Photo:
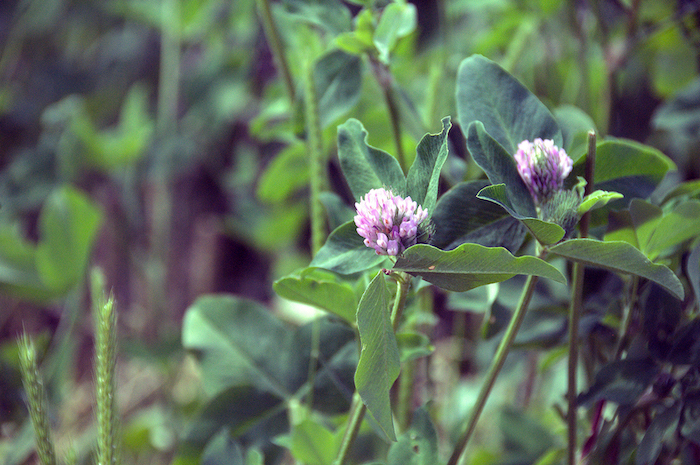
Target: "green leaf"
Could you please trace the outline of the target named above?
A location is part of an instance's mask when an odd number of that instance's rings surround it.
[[[489,134],[511,155],[515,153],[520,142],[537,138],[552,139],[557,147],[563,147],[563,142],[561,132],[555,119],[541,101],[517,80],[497,64],[480,55],[473,55],[461,62],[458,70],[456,98],[459,124],[463,128],[467,128],[473,121],[481,121]],[[495,183],[504,182],[491,180]]]
[[[689,282],[694,292],[697,305],[700,307],[700,244],[698,244],[691,252],[688,257],[686,266],[686,270]]]
[[[690,200],[677,204],[670,213],[665,213],[660,209],[651,212],[653,206],[636,198],[630,205],[630,214],[635,225],[641,250],[648,256],[650,260],[654,260],[661,252],[696,236],[700,235],[700,200]],[[647,213],[641,212],[642,208]]]
[[[355,377],[356,388],[369,412],[376,421],[388,440],[395,441],[396,437],[394,431],[390,399],[390,390],[398,376],[400,371],[400,357],[397,343],[390,319],[391,295],[386,285],[384,273],[379,272],[368,286],[359,303],[357,314],[357,324],[362,347]]]
[[[436,205],[432,218],[436,230],[430,244],[447,251],[467,242],[476,243],[489,247],[504,247],[512,252],[518,251],[526,235],[526,229],[497,203],[477,198],[476,194],[490,183],[485,180],[459,183],[441,196]]]
[[[440,134],[434,135],[427,134],[422,138],[417,147],[417,155],[409,171],[406,179],[407,185],[407,194],[432,215],[437,199],[438,187],[441,169],[448,156],[448,132],[451,127],[450,117],[446,117],[442,121],[443,128]]]
[[[415,332],[402,332],[395,335],[400,353],[400,359],[402,363],[424,357],[430,355],[434,350],[429,338],[423,334]]]
[[[591,210],[603,207],[612,200],[618,199],[623,197],[621,193],[596,190],[584,198],[578,209],[578,213],[580,216]]]
[[[361,55],[365,53],[371,53],[376,49],[373,40],[373,36],[375,27],[374,20],[371,9],[363,8],[357,15],[354,20],[355,26],[353,31],[339,34],[335,38],[335,44],[341,49],[349,53],[356,55]]]
[[[282,278],[274,282],[273,288],[277,294],[286,299],[310,305],[332,313],[340,317],[349,323],[354,324],[356,318],[357,300],[353,289],[349,284],[339,282],[329,274],[311,273],[302,272],[300,276],[291,276]]]
[[[608,400],[621,405],[633,405],[649,386],[657,375],[660,369],[654,362],[647,360],[632,360],[626,359],[614,361],[602,367],[596,375],[594,383],[587,392],[581,394],[578,399],[578,405],[584,405],[602,399]]]
[[[597,143],[594,177],[595,188],[603,190],[622,193],[627,203],[634,198],[647,198],[661,181],[668,171],[676,169],[675,164],[657,149],[632,141],[620,139],[612,139]],[[578,175],[583,177],[585,166],[585,157],[580,157],[576,163],[568,179],[574,181]],[[613,204],[618,205],[620,201]]]
[[[309,167],[307,145],[301,142],[290,144],[278,153],[266,167],[259,180],[256,191],[258,198],[264,202],[273,203],[279,203],[289,198],[299,189],[307,185],[309,180]]]
[[[683,299],[684,291],[682,284],[674,273],[666,266],[652,263],[647,257],[636,248],[628,243],[620,241],[604,242],[592,239],[570,239],[550,248],[549,252],[580,263],[617,272],[636,275],[650,280],[662,286],[678,299]]]
[[[411,427],[399,438],[397,442],[391,445],[387,457],[387,461],[388,465],[433,465],[439,462],[437,454],[437,433],[428,413],[423,406],[413,412],[413,417]]]
[[[662,449],[663,442],[672,437],[676,430],[680,416],[682,403],[678,401],[669,407],[661,407],[652,420],[640,442],[635,455],[635,465],[642,465],[651,464],[655,463]]]
[[[357,228],[352,220],[335,229],[329,236],[325,243],[315,256],[309,266],[327,269],[340,274],[351,274],[363,271],[377,266],[385,260],[386,256],[376,254],[375,250],[364,245],[362,237],[357,232]]]
[[[396,195],[405,196],[406,182],[403,172],[397,160],[387,153],[367,145],[367,132],[359,121],[354,119],[350,119],[338,127],[338,152],[341,168],[355,199],[358,200],[373,188],[383,188],[392,189]]]
[[[587,147],[588,133],[591,129],[597,132],[595,124],[592,118],[582,110],[572,105],[562,105],[553,110],[553,114],[557,121],[562,131],[563,141],[563,147],[571,158],[585,154]]]
[[[270,392],[281,398],[286,398],[291,394],[285,381],[279,357],[271,355],[282,353],[287,335],[287,328],[266,309],[253,301],[240,299],[230,296],[211,296],[200,297],[188,309],[183,319],[182,340],[183,347],[195,353],[202,367],[205,390],[209,395],[213,395],[230,386],[253,386],[261,390]]]
[[[566,283],[566,279],[555,267],[540,259],[531,256],[515,257],[504,248],[491,248],[469,243],[460,246],[456,249],[447,252],[428,245],[419,244],[407,249],[397,261],[394,270],[407,272],[415,276],[419,276],[430,283],[447,290],[462,292],[482,285],[504,281],[518,274],[539,276],[548,278],[561,283]]]
[[[379,53],[379,59],[385,63],[389,63],[389,54],[393,49],[398,39],[407,35],[415,30],[417,22],[417,15],[416,8],[412,3],[394,2],[387,5],[382,12],[381,17],[374,34],[374,43]]]
[[[39,233],[41,237],[36,249],[36,265],[42,282],[50,289],[58,293],[66,292],[82,279],[94,240],[100,226],[102,215],[98,208],[85,195],[70,187],[63,187],[53,192],[42,206],[39,221]]]
[[[485,187],[477,194],[478,198],[494,202],[501,206],[512,216],[522,222],[539,242],[545,245],[553,244],[558,242],[564,237],[565,233],[564,229],[560,225],[532,217],[522,216],[515,210],[515,206],[511,202],[507,188],[504,184],[498,184]]]
[[[320,424],[309,419],[305,419],[299,424],[293,425],[289,440],[289,450],[294,458],[299,462],[310,465],[331,465],[335,459],[342,440],[342,435],[336,435],[324,427]]]
[[[286,9],[286,14],[300,21],[314,26],[335,35],[350,30],[351,22],[350,10],[339,0],[284,0],[284,5]]]
[[[1,225],[0,230],[0,291],[25,299],[37,302],[42,302],[55,296],[55,292],[49,289],[41,280],[36,265],[36,246],[22,237],[19,228],[9,225]]]
[[[326,127],[355,106],[359,99],[362,83],[362,63],[359,57],[351,55],[339,50],[333,50],[320,59],[314,67],[314,79],[317,96],[319,117],[321,126]]]

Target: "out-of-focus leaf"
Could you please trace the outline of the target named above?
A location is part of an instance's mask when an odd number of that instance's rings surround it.
[[[686,269],[689,281],[695,295],[698,306],[700,306],[700,243],[692,251],[688,257]]]
[[[375,31],[373,40],[377,50],[379,51],[379,59],[388,64],[390,53],[393,49],[398,39],[407,35],[415,30],[417,22],[417,13],[416,8],[413,4],[406,2],[392,2],[385,7]]]
[[[286,8],[286,14],[298,20],[320,28],[334,35],[348,31],[351,25],[351,20],[350,11],[340,0],[284,0],[284,5]]]
[[[411,426],[390,448],[388,453],[387,460],[388,465],[433,465],[439,462],[437,455],[437,433],[428,413],[423,406],[413,412],[413,418]]]
[[[371,248],[364,245],[363,238],[357,233],[356,226],[352,220],[335,229],[329,236],[326,242],[313,258],[309,266],[327,269],[340,274],[351,274],[363,271],[377,266],[385,260],[386,256],[379,255]]]
[[[681,434],[692,441],[696,444],[700,444],[700,397],[696,394],[685,399],[682,417],[682,421]]]
[[[588,132],[592,130],[597,131],[596,126],[592,118],[582,110],[572,105],[563,105],[553,109],[553,114],[562,130],[563,144],[561,148],[564,148],[569,156],[576,161],[581,155],[585,154],[587,148]]]
[[[224,427],[209,441],[202,454],[201,465],[245,465],[244,459],[241,449],[240,444],[232,438],[228,427]]]
[[[450,117],[442,119],[443,128],[441,133],[436,135],[425,135],[418,144],[416,158],[408,173],[406,180],[407,186],[407,194],[432,215],[436,203],[441,169],[448,156],[448,147],[447,142],[448,132],[451,127]]]
[[[460,63],[457,78],[456,100],[459,122],[462,128],[468,128],[473,121],[481,121],[487,133],[512,156],[516,152],[518,144],[524,140],[534,140],[535,138],[552,139],[559,148],[563,146],[562,134],[555,119],[542,102],[515,78],[497,64],[480,55],[473,55]],[[504,182],[491,179],[494,184]]]
[[[675,205],[672,211],[665,213],[659,208],[635,198],[630,205],[630,214],[635,227],[641,250],[652,260],[667,248],[677,245],[700,234],[700,200],[689,200]]]
[[[633,405],[648,387],[659,372],[659,368],[654,362],[647,360],[631,360],[625,359],[611,362],[600,369],[596,375],[593,385],[586,392],[581,394],[578,399],[578,405],[585,405],[600,399],[608,400],[621,405]]]
[[[695,319],[682,326],[671,336],[670,341],[672,345],[671,349],[668,355],[668,359],[671,363],[679,365],[694,365],[700,363],[700,320]]]
[[[413,360],[430,355],[434,350],[429,338],[423,334],[414,332],[401,332],[395,335],[400,353],[400,358],[402,363],[408,361]]]
[[[525,459],[529,462],[534,461],[547,450],[554,445],[554,441],[549,431],[534,419],[528,417],[521,412],[511,408],[507,408],[501,412],[499,420],[499,426],[506,442],[514,455],[521,459]]]
[[[343,199],[337,194],[328,191],[326,192],[321,192],[320,199],[327,213],[329,228],[333,230],[345,223],[352,220],[356,214],[356,210],[347,205]]]
[[[670,437],[676,430],[680,415],[682,402],[675,402],[671,407],[663,407],[657,412],[645,433],[637,449],[635,460],[635,465],[642,465],[653,464],[656,460],[661,452],[664,440]]]
[[[268,165],[260,178],[257,188],[257,194],[262,202],[277,203],[287,199],[294,194],[294,192],[307,184],[309,177],[309,169],[307,148],[306,144],[300,142],[290,144],[277,154]]]
[[[339,34],[335,37],[335,44],[341,49],[349,53],[356,55],[360,55],[374,51],[375,49],[373,38],[375,27],[374,20],[371,9],[367,8],[363,8],[357,15],[354,20],[355,26],[353,31]]]
[[[274,282],[273,288],[277,294],[286,299],[314,306],[332,313],[342,318],[350,324],[354,324],[356,319],[357,300],[353,289],[349,284],[340,282],[329,273],[309,272],[294,276],[284,277]]]
[[[665,288],[674,296],[679,299],[683,299],[684,291],[682,284],[674,273],[666,266],[653,263],[635,247],[626,242],[619,241],[611,242],[605,242],[592,239],[570,239],[550,248],[550,252],[580,263],[619,272],[637,275],[655,282]]]
[[[390,320],[391,302],[391,295],[386,285],[384,273],[379,272],[370,283],[360,301],[357,314],[357,323],[362,348],[355,376],[355,382],[356,388],[369,412],[376,421],[380,429],[388,440],[395,441],[396,437],[394,431],[390,399],[390,389],[399,375],[400,367],[400,355],[394,331]]]
[[[294,458],[301,463],[312,465],[331,465],[336,457],[338,451],[342,440],[342,430],[338,434],[334,434],[330,431],[320,424],[309,419],[306,419],[301,422],[292,426],[292,430],[289,437],[285,438],[284,444],[289,450]]]
[[[493,202],[480,199],[475,196],[480,190],[488,185],[488,181],[472,181],[458,184],[441,196],[436,205],[432,218],[435,228],[435,232],[431,240],[431,244],[441,249],[447,250],[455,248],[465,242],[475,243],[489,247],[504,247],[513,253],[520,248],[526,234],[526,229],[500,206]]]
[[[64,187],[53,192],[42,207],[39,220],[39,230],[41,238],[36,249],[36,265],[42,282],[55,292],[62,293],[74,286],[83,275],[93,243],[101,222],[102,216],[99,210],[87,196],[70,187]]]
[[[334,50],[322,57],[316,64],[314,68],[314,78],[320,123],[322,127],[326,127],[351,109],[359,101],[362,82],[362,63],[359,57],[351,55],[339,50]]]
[[[406,181],[398,160],[387,153],[366,144],[367,133],[361,123],[353,118],[338,127],[338,155],[343,173],[356,200],[363,196],[372,189],[382,187],[393,190],[395,194],[404,196],[406,189]]]
[[[539,276],[548,278],[558,282],[565,283],[566,279],[555,267],[540,259],[531,256],[515,257],[503,248],[490,248],[475,244],[464,244],[453,250],[446,252],[428,245],[418,244],[406,250],[402,257],[397,260],[394,269],[418,276],[431,283],[447,290],[462,292],[482,285],[504,281],[518,274]]]

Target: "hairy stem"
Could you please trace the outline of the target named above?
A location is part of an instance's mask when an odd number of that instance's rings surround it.
[[[96,270],[93,274],[92,292],[93,308],[93,316],[95,327],[95,374],[97,433],[97,446],[96,461],[97,465],[111,465],[119,463],[118,450],[115,373],[116,369],[116,322],[117,318],[114,306],[114,300],[111,295],[105,299],[102,275]]]
[[[505,362],[507,356],[523,320],[533,294],[538,277],[536,276],[528,276],[516,309],[498,347],[492,363],[486,375],[467,424],[466,429],[454,450],[446,465],[456,465],[461,462],[468,443],[475,429],[480,416],[492,390],[496,379]]]
[[[304,96],[304,104],[308,147],[309,151],[310,187],[311,246],[312,255],[316,254],[323,244],[325,238],[323,209],[320,198],[322,179],[322,140],[317,98],[313,72],[313,64],[312,60],[307,60],[304,76],[305,91]]]
[[[37,453],[42,465],[56,465],[55,449],[52,441],[47,411],[47,401],[43,381],[38,369],[37,356],[33,342],[25,332],[18,341],[21,377],[26,395],[29,413],[35,433]]]

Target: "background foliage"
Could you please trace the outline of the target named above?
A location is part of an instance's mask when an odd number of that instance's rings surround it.
[[[591,264],[590,256],[638,254],[656,262],[645,276],[661,286],[590,268],[586,275],[586,313],[582,318],[582,403],[588,408],[579,441],[599,464],[680,457],[689,464],[699,456],[697,316],[700,299],[699,195],[700,7],[696,1],[610,0],[510,0],[426,2],[254,0],[25,0],[0,3],[0,462],[9,464],[32,463],[34,445],[19,378],[17,335],[25,328],[37,340],[58,450],[75,449],[79,464],[92,460],[92,342],[86,269],[99,265],[114,291],[119,317],[118,393],[125,463],[331,463],[340,444],[344,417],[351,402],[359,353],[353,325],[365,288],[388,293],[374,276],[343,278],[381,264],[381,258],[362,246],[351,225],[353,201],[381,180],[434,207],[435,245],[453,252],[425,252],[452,256],[496,243],[513,252],[527,250],[526,231],[546,243],[556,243],[562,232],[534,218],[532,205],[512,202],[520,196],[484,187],[510,179],[488,165],[495,141],[510,153],[527,132],[496,130],[480,108],[506,108],[523,95],[518,87],[501,102],[488,100],[510,72],[554,115],[537,117],[577,162],[572,176],[582,175],[586,130],[596,128],[599,138],[596,188],[623,192],[625,200],[592,217],[592,230],[599,238],[627,242],[602,251],[593,243],[556,246],[559,256]],[[366,422],[352,459],[358,463],[436,463],[444,461],[470,408],[499,333],[515,305],[522,279],[470,289],[499,279],[455,285],[442,267],[422,277],[455,293],[421,285],[408,301],[407,325],[382,348],[390,366],[413,361],[417,404],[395,443],[385,443],[392,415]],[[560,463],[565,442],[562,421],[567,292],[565,285],[542,279],[508,365],[488,407],[494,421],[483,422],[470,452],[472,463]],[[320,246],[333,230],[331,244],[359,243],[361,253],[344,256]],[[425,257],[418,247],[400,261],[397,270],[415,271]],[[681,277],[682,289],[669,277],[654,278],[660,262]],[[653,361],[620,359],[620,350],[632,353],[642,347]],[[534,264],[503,255],[514,275]],[[661,402],[631,406],[627,402],[648,400],[650,384]],[[557,272],[539,265],[551,278],[567,271],[561,261]],[[619,164],[621,152],[638,163]],[[623,418],[625,427],[616,428],[609,418]],[[503,67],[482,63],[478,53]]]

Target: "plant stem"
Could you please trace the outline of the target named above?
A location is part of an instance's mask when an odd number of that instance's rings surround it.
[[[47,412],[47,400],[43,382],[38,367],[36,351],[33,342],[25,332],[18,340],[21,377],[26,395],[31,421],[35,432],[37,453],[42,465],[56,465],[55,449],[52,441]]]
[[[348,422],[336,460],[333,465],[344,465],[350,448],[356,438],[366,410],[366,407],[357,391],[354,392],[351,410]],[[391,275],[397,280],[397,289],[391,316],[391,321],[394,332],[397,328],[405,307],[406,300],[410,286],[411,276],[402,272],[392,272]]]
[[[538,277],[530,275],[526,280],[519,302],[495,354],[494,359],[486,375],[475,404],[472,410],[466,429],[446,465],[456,465],[461,462],[467,445],[475,429],[477,423],[494,385],[496,379],[500,371],[504,364],[510,349],[524,318],[527,309],[533,294]]]
[[[309,152],[310,188],[311,247],[312,257],[320,249],[325,238],[323,209],[320,199],[320,195],[322,179],[322,139],[315,84],[313,73],[313,61],[308,59],[305,66],[304,81],[305,88],[304,97],[304,103],[308,148]]]
[[[573,281],[572,298],[570,306],[568,335],[569,343],[567,400],[568,404],[567,416],[568,438],[568,465],[576,465],[577,437],[577,397],[578,341],[579,323],[582,310],[583,288],[585,266],[577,262],[573,266]],[[593,191],[596,148],[596,134],[593,130],[588,135],[588,151],[586,159],[585,172],[586,185],[584,195],[588,195]],[[579,234],[581,238],[587,238],[590,221],[590,212],[586,212],[579,223]]]
[[[295,100],[295,89],[279,32],[273,19],[269,0],[257,0],[257,7],[262,20],[263,28],[275,61],[284,83],[291,103],[293,104]]]
[[[370,57],[374,75],[382,90],[388,110],[394,139],[396,147],[396,157],[405,174],[408,166],[403,149],[401,138],[400,116],[396,99],[396,93],[393,87],[393,77],[387,65],[374,58]]]

